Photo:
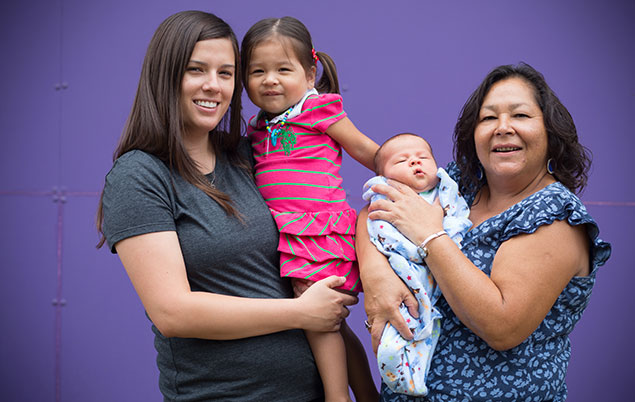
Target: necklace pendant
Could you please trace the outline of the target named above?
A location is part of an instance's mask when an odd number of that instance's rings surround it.
[[[270,139],[271,137],[271,142],[274,147],[277,145],[278,131],[280,130],[276,129],[271,133]]]

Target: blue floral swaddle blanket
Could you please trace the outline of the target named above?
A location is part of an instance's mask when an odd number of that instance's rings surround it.
[[[419,318],[415,319],[403,304],[398,308],[414,335],[412,340],[405,340],[394,327],[388,323],[383,332],[377,354],[378,365],[383,382],[393,391],[410,395],[426,395],[428,391],[425,384],[431,360],[439,335],[441,315],[434,306],[441,295],[440,291],[432,275],[417,251],[417,245],[411,242],[387,221],[367,219],[367,226],[370,239],[380,252],[386,255],[392,268],[408,287],[419,302]],[[466,202],[458,191],[458,185],[452,180],[444,169],[439,168],[437,172],[440,182],[434,189],[419,194],[431,204],[437,196],[445,212],[443,227],[452,240],[460,247],[463,237],[473,224],[468,218],[470,212]],[[373,191],[370,187],[376,184],[386,184],[386,178],[376,175],[365,183],[363,189],[363,199],[370,202],[387,197]]]

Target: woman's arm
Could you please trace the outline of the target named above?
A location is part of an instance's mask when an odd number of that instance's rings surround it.
[[[451,239],[445,236],[434,239],[428,246],[429,253],[426,262],[453,311],[463,323],[496,350],[505,350],[516,346],[526,339],[541,323],[571,278],[576,275],[587,275],[589,268],[589,247],[584,227],[573,227],[564,221],[557,221],[549,225],[541,226],[535,233],[516,236],[502,243],[494,258],[490,278],[467,259]],[[393,202],[388,201],[372,203],[369,209],[369,218],[388,220],[415,244],[419,244],[429,235],[442,229],[442,209],[437,205],[430,205],[405,186],[395,183],[395,187],[378,185],[372,188],[377,192],[387,195]]]
[[[176,233],[172,231],[167,231],[134,236],[116,243],[116,250],[151,320],[165,337],[186,337],[221,340],[251,337],[296,328],[317,331],[335,331],[339,329],[341,320],[349,314],[345,306],[355,304],[357,298],[329,289],[343,284],[344,278],[331,277],[317,283],[301,297],[296,299],[254,299],[191,291],[187,278],[185,267]]]
[[[372,323],[371,336],[373,347],[375,354],[385,326],[389,321],[406,339],[412,339],[413,335],[399,311],[398,307],[402,302],[407,306],[412,316],[418,317],[418,303],[407,287],[395,273],[390,266],[385,256],[379,252],[369,239],[366,222],[367,218],[367,206],[359,212],[356,228],[356,250],[364,292],[365,307],[369,322]]]
[[[348,117],[345,117],[330,126],[327,130],[327,134],[341,145],[348,154],[370,170],[374,170],[374,157],[376,152],[379,147],[374,141],[357,129]]]

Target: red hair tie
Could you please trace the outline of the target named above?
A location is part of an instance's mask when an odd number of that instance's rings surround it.
[[[317,64],[318,60],[319,62],[319,57],[318,57],[316,52],[314,48],[312,48],[312,56],[315,63]]]

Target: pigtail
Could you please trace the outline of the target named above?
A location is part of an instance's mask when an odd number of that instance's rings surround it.
[[[340,94],[339,85],[339,81],[337,76],[337,72],[335,64],[332,58],[323,52],[314,52],[314,58],[317,64],[318,59],[322,66],[322,73],[320,78],[315,87],[319,93],[333,93]]]

